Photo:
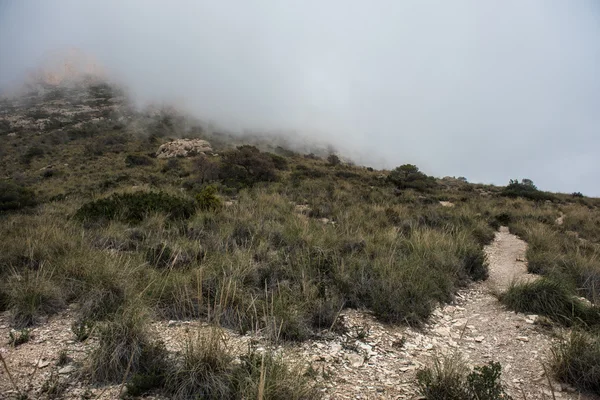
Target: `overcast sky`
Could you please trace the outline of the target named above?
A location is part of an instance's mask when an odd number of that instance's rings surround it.
[[[361,164],[390,168],[404,163],[414,163],[427,173],[438,176],[464,176],[475,182],[506,184],[510,178],[530,178],[542,189],[600,196],[600,2],[593,0],[352,1],[348,0],[310,1],[248,1],[58,0],[54,1],[0,0],[0,86],[15,82],[54,51],[76,47],[95,57],[111,74],[128,85],[140,101],[164,101],[177,103],[198,116],[232,128],[296,130],[332,142],[341,152],[352,155]]]

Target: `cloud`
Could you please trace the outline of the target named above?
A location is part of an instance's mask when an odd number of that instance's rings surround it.
[[[0,2],[0,85],[20,79],[24,71],[37,66],[49,51],[76,46],[93,55],[133,91],[140,101],[162,100],[181,104],[196,115],[235,129],[284,129],[327,140],[362,163],[387,168],[411,161],[433,175],[461,175],[475,181],[505,184],[510,178],[529,177],[543,189],[599,195],[600,158],[595,153],[600,144],[600,40],[600,6],[594,0],[570,2],[548,0],[485,2],[476,0],[446,1],[239,1],[68,1],[26,1]]]

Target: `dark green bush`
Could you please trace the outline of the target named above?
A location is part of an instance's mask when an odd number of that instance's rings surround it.
[[[541,278],[531,282],[522,283],[511,286],[506,292],[501,295],[500,300],[509,308],[517,312],[530,313],[544,315],[567,326],[582,324],[589,327],[600,325],[600,308],[586,304],[580,300],[571,295],[568,289],[562,282],[558,282],[547,278]]]
[[[313,179],[323,178],[323,177],[327,176],[327,173],[321,170],[308,167],[299,163],[291,175],[292,180]]]
[[[341,164],[341,160],[340,159],[337,155],[332,153],[327,158],[328,164],[332,166],[340,165]]]
[[[203,187],[201,191],[196,196],[196,201],[199,209],[205,211],[209,210],[210,211],[218,210],[222,207],[222,203],[221,199],[217,195],[217,188],[212,185],[208,185]]]
[[[37,158],[42,157],[44,156],[45,152],[44,148],[37,146],[33,146],[29,147],[25,153],[21,156],[21,160],[24,164],[29,165],[33,159]]]
[[[516,180],[510,180],[509,184],[502,190],[501,195],[505,197],[509,197],[514,198],[519,197],[524,198],[535,201],[555,200],[557,198],[550,193],[538,190],[536,186],[530,180],[524,179],[519,183],[519,181],[515,179]]]
[[[259,182],[269,182],[277,180],[276,167],[271,154],[265,153],[261,153],[256,147],[245,145],[239,147],[235,150],[224,153],[220,176],[225,185],[239,188],[250,187]]]
[[[276,154],[270,153],[266,153],[271,159],[276,169],[280,170],[284,170],[288,169],[288,162],[286,158],[282,156]]]
[[[19,210],[28,207],[34,207],[37,203],[33,191],[11,182],[6,182],[0,181],[0,214],[10,211]]]
[[[396,168],[390,172],[386,180],[391,183],[401,190],[404,189],[414,189],[420,191],[424,191],[435,186],[436,184],[435,179],[421,172],[417,166],[410,164],[405,164]]]
[[[85,221],[119,220],[131,223],[139,223],[149,214],[155,212],[167,213],[170,220],[186,219],[192,216],[195,211],[195,205],[193,201],[174,196],[161,191],[157,192],[144,192],[124,193],[114,194],[110,197],[97,200],[85,204],[76,212],[75,217],[80,220]]]
[[[154,161],[149,157],[145,155],[142,155],[130,154],[126,156],[125,163],[127,167],[144,166],[153,165]]]
[[[505,392],[501,382],[501,364],[491,361],[487,365],[476,367],[469,372],[463,360],[456,355],[435,358],[433,366],[418,371],[416,376],[418,387],[421,393],[428,400],[508,400],[512,398]]]

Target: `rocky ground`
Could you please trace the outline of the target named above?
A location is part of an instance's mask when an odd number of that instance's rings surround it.
[[[503,380],[510,394],[517,399],[549,399],[553,396],[558,399],[598,399],[597,396],[579,393],[572,387],[549,380],[544,371],[549,356],[551,344],[564,332],[538,316],[517,314],[504,309],[493,294],[505,289],[513,280],[536,278],[526,273],[525,243],[502,228],[486,251],[490,264],[490,279],[458,292],[455,303],[436,309],[428,324],[418,329],[380,324],[367,311],[347,310],[340,316],[347,333],[324,335],[321,339],[308,341],[301,344],[280,346],[276,349],[288,360],[305,364],[318,380],[326,399],[419,399],[415,384],[415,371],[429,363],[434,355],[460,353],[470,365],[482,365],[492,360],[502,363]],[[45,398],[53,385],[67,385],[60,398],[71,399],[91,398],[98,399],[113,399],[119,396],[120,385],[98,387],[87,385],[77,378],[80,366],[95,343],[93,338],[83,343],[76,341],[71,329],[74,312],[67,310],[31,330],[31,341],[14,348],[7,344],[10,330],[8,314],[0,315],[0,337],[3,341],[0,351],[11,376],[3,369],[0,373],[0,399],[16,398],[17,391],[28,392],[31,398]],[[201,333],[210,327],[196,321],[158,321],[151,326],[157,337],[163,340],[171,352],[179,352],[186,336]],[[259,349],[267,345],[259,337],[238,335],[224,331],[231,345],[242,350],[251,345]],[[57,365],[63,349],[69,357],[63,365]]]

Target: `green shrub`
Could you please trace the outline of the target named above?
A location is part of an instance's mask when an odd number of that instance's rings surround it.
[[[232,379],[234,398],[239,399],[261,398],[260,393],[263,399],[284,400],[309,400],[322,398],[320,393],[298,367],[291,368],[287,366],[283,359],[268,352],[261,354],[252,350],[240,357],[241,363],[235,367],[232,373]]]
[[[217,195],[217,188],[212,185],[208,185],[203,187],[201,191],[196,195],[195,199],[199,209],[205,211],[212,211],[220,209],[222,207],[222,203],[221,199]]]
[[[389,173],[387,180],[399,189],[414,189],[420,191],[424,191],[435,186],[435,179],[421,172],[417,166],[410,164],[405,164],[398,167]]]
[[[17,327],[30,326],[36,323],[41,316],[53,314],[59,310],[64,306],[64,297],[56,283],[51,280],[51,276],[42,269],[35,271],[26,271],[22,274],[12,276],[8,281],[8,285],[7,289],[12,320]]]
[[[185,400],[193,398],[214,399],[229,399],[240,400],[253,398],[279,400],[309,400],[321,398],[321,394],[302,373],[299,368],[289,368],[282,359],[267,351],[261,354],[250,350],[239,357],[239,363],[234,363],[233,353],[226,347],[221,332],[214,327],[210,332],[201,333],[194,339],[187,340],[180,362],[175,364],[166,379],[165,390],[172,399]]]
[[[154,164],[154,160],[153,160],[149,157],[145,155],[144,155],[128,154],[125,159],[125,163],[127,167],[144,166],[152,165]]]
[[[135,374],[160,375],[164,373],[167,364],[166,351],[162,343],[152,343],[146,330],[146,316],[142,310],[131,307],[116,314],[113,320],[100,324],[99,329],[98,345],[90,355],[89,363],[86,367],[92,380],[99,382],[111,382],[120,383],[126,376],[127,371],[130,376]]]
[[[24,164],[29,165],[33,159],[43,157],[45,153],[45,152],[44,148],[37,146],[33,146],[29,147],[26,152],[22,155],[21,160]]]
[[[189,252],[181,250],[175,250],[165,243],[149,247],[146,251],[146,261],[151,265],[160,268],[173,268],[186,266],[193,262],[194,258]],[[202,252],[201,251],[196,254],[197,258],[201,256]]]
[[[34,207],[37,203],[33,191],[11,182],[0,181],[0,214],[10,211],[19,210],[28,207]]]
[[[250,187],[259,182],[269,182],[277,180],[276,167],[274,162],[272,156],[267,153],[261,153],[256,147],[245,145],[239,147],[235,150],[224,153],[220,175],[221,178],[226,185],[238,188]]]
[[[327,173],[319,169],[311,168],[301,164],[298,164],[295,168],[291,175],[292,180],[317,179],[322,178],[327,176]]]
[[[271,159],[273,163],[275,168],[279,170],[284,170],[288,169],[288,162],[286,158],[279,155],[270,153],[266,153]]]
[[[556,377],[560,380],[571,384],[581,390],[588,390],[600,395],[600,335],[574,330],[566,341],[558,343],[553,349],[552,367]]]
[[[331,166],[336,166],[341,164],[341,161],[339,157],[335,154],[331,153],[327,158],[328,164]]]
[[[166,382],[166,389],[172,398],[184,400],[194,398],[213,399],[234,398],[230,381],[233,356],[226,347],[220,332],[215,327],[211,332],[203,336],[198,335],[197,339],[186,339],[185,347],[182,353],[182,360],[169,372]]]
[[[160,192],[141,192],[114,194],[110,197],[93,201],[85,204],[76,212],[75,217],[80,220],[87,221],[118,220],[131,223],[140,223],[148,214],[158,212],[167,213],[170,220],[186,219],[192,216],[195,211],[195,206],[193,201],[170,195],[162,191]]]
[[[458,354],[448,356],[435,357],[432,366],[418,371],[416,376],[419,392],[429,400],[506,400],[511,398],[505,391],[501,382],[501,364],[492,361],[485,365],[476,367],[470,372]]]
[[[520,283],[512,285],[507,291],[500,296],[500,300],[509,308],[517,312],[530,313],[544,315],[567,326],[582,324],[588,326],[600,325],[600,308],[592,305],[588,305],[571,295],[569,290],[564,284],[548,278],[541,278],[531,282]]]
[[[549,193],[538,190],[536,186],[530,180],[524,179],[520,183],[516,180],[510,180],[509,184],[502,190],[501,195],[507,197],[511,197],[513,198],[520,197],[536,201],[554,200],[557,198],[555,196]]]
[[[11,330],[9,333],[9,344],[14,347],[16,347],[29,341],[31,337],[30,330],[28,329],[21,329],[23,330],[15,331]]]

